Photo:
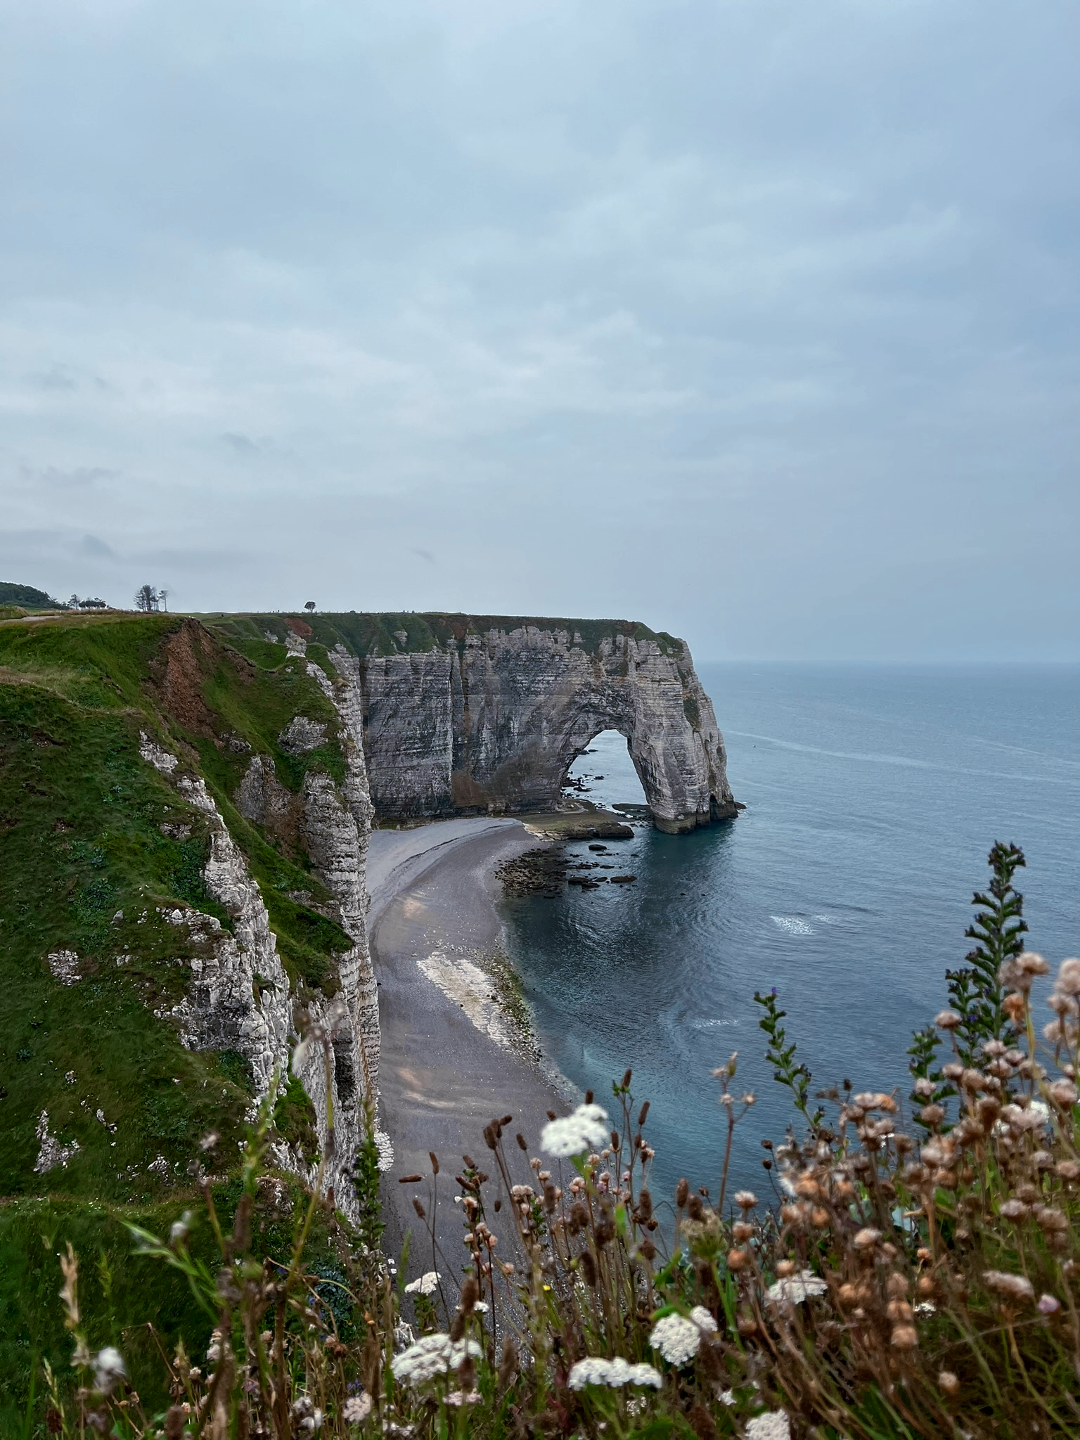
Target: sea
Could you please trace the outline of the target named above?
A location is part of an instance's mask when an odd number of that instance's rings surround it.
[[[814,1091],[850,1080],[857,1089],[909,1090],[906,1052],[912,1034],[947,1003],[945,970],[964,963],[973,892],[988,880],[987,853],[997,839],[1020,845],[1028,863],[1019,874],[1031,947],[1056,963],[1080,952],[1080,666],[809,666],[730,663],[698,666],[725,738],[733,793],[746,807],[737,820],[673,838],[644,825],[600,856],[578,841],[568,851],[636,876],[635,883],[504,901],[507,938],[546,1058],[580,1091],[590,1089],[612,1111],[612,1084],[630,1066],[635,1108],[648,1098],[654,1196],[670,1195],[680,1175],[717,1193],[726,1137],[726,1115],[713,1071],[738,1053],[733,1091],[755,1099],[737,1112],[729,1184],[772,1197],[761,1140],[779,1141],[797,1116],[767,1062],[754,992],[776,989],[788,1035],[812,1073]],[[591,800],[606,804],[644,801],[623,736],[605,731],[572,768]]]

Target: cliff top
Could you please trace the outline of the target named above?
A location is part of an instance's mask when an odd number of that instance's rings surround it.
[[[682,655],[684,642],[665,632],[656,632],[639,622],[610,619],[491,615],[471,615],[455,612],[362,612],[350,611],[292,615],[287,612],[207,615],[200,618],[232,642],[265,640],[268,633],[283,639],[285,626],[330,649],[339,642],[358,657],[426,652],[464,641],[467,635],[483,635],[493,630],[508,634],[523,627],[566,632],[588,653],[596,653],[604,639],[620,636],[655,641],[664,654]]]

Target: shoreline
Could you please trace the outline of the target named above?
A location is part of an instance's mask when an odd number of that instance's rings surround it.
[[[497,903],[502,889],[495,870],[507,860],[550,843],[517,818],[489,818],[439,820],[404,830],[372,831],[368,860],[369,942],[378,985],[381,1033],[379,1125],[394,1145],[393,1163],[383,1176],[384,1249],[398,1257],[407,1230],[424,1253],[431,1243],[412,1206],[415,1195],[434,1218],[442,1257],[436,1266],[450,1283],[459,1260],[461,1213],[449,1197],[452,1181],[441,1184],[447,1198],[436,1197],[429,1151],[439,1156],[440,1170],[455,1174],[465,1153],[482,1163],[484,1126],[497,1116],[513,1115],[512,1132],[523,1131],[534,1154],[549,1110],[565,1111],[574,1093],[568,1082],[545,1067],[535,1038],[521,1028],[500,992],[499,968],[509,965]],[[400,1176],[423,1174],[424,1184],[398,1185]],[[429,1254],[417,1273],[433,1267]]]

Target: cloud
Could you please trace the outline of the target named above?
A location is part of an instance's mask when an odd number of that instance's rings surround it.
[[[261,454],[261,448],[247,436],[239,433],[225,432],[220,437],[223,442],[236,453],[245,456],[251,456]]]
[[[70,469],[61,469],[55,466],[37,467],[22,465],[20,469],[21,478],[31,484],[41,483],[60,488],[83,488],[92,486],[100,481],[117,478],[117,471],[99,466],[77,466]]]
[[[0,474],[11,529],[49,531],[61,490],[64,531],[24,552],[54,590],[94,586],[100,570],[126,589],[166,570],[196,607],[301,604],[311,588],[327,607],[452,605],[501,612],[628,614],[688,635],[699,654],[972,654],[984,643],[970,602],[972,566],[1024,576],[1024,621],[1008,642],[1021,655],[1040,629],[1056,655],[1077,657],[1076,603],[1039,559],[1055,536],[1076,533],[1078,428],[1076,101],[1066,0],[1039,5],[775,0],[523,0],[512,6],[411,0],[374,12],[238,0],[228,13],[204,0],[174,12],[128,0],[45,0],[12,16],[6,43],[21,77],[0,255]],[[81,535],[107,534],[115,556],[88,552]]]
[[[115,553],[108,544],[92,534],[85,534],[82,539],[81,546],[82,550],[89,556],[106,559],[116,559]]]

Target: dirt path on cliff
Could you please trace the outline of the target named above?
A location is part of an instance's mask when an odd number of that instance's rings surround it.
[[[464,1259],[461,1209],[453,1204],[454,1178],[466,1153],[484,1165],[483,1127],[494,1117],[509,1113],[534,1148],[549,1107],[565,1114],[568,1104],[533,1063],[490,1038],[498,1029],[497,1006],[477,1011],[469,994],[459,1001],[428,976],[468,972],[470,959],[501,947],[501,924],[495,907],[499,889],[494,871],[500,863],[537,846],[538,840],[513,818],[442,821],[404,831],[374,831],[368,864],[370,942],[377,980],[382,1041],[380,1072],[380,1123],[392,1140],[396,1158],[382,1185],[387,1253],[399,1257],[405,1231],[413,1231],[409,1279],[432,1268],[431,1243],[411,1205],[415,1194],[430,1211],[430,1186],[401,1186],[397,1179],[411,1173],[432,1174],[428,1151],[435,1151],[441,1166],[436,1226],[445,1259],[436,1266],[447,1279],[458,1274]]]

